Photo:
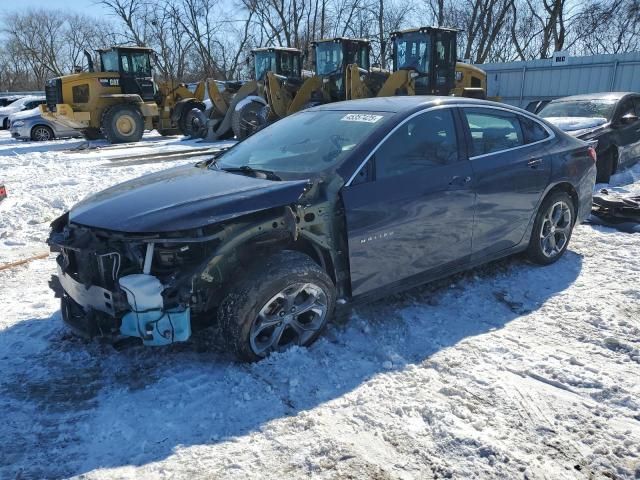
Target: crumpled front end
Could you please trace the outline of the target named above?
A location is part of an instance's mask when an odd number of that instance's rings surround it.
[[[66,215],[54,222],[49,240],[52,250],[60,252],[57,258],[57,275],[52,280],[51,285],[61,299],[63,320],[77,333],[89,338],[98,336],[113,337],[124,336],[140,338],[145,345],[158,346],[186,340],[191,336],[191,313],[199,313],[204,307],[193,281],[194,274],[212,242],[186,244],[169,238],[157,243],[153,239],[97,230],[69,223]]]

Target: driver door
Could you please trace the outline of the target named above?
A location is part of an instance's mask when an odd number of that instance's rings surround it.
[[[342,194],[346,214],[352,294],[357,295],[398,282],[409,281],[416,276],[441,271],[467,264],[470,256],[475,197],[472,187],[472,172],[469,160],[458,149],[458,137],[453,108],[442,108],[425,112],[405,121],[382,143],[351,185],[344,188]]]

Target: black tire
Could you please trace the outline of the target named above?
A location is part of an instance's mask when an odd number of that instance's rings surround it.
[[[109,142],[113,144],[134,142],[138,142],[142,137],[144,130],[144,119],[139,109],[135,105],[122,104],[110,107],[104,113],[102,117],[102,131]]]
[[[49,127],[45,125],[35,125],[31,130],[30,136],[32,141],[46,141],[53,140],[55,137],[53,130]]]
[[[262,127],[260,118],[262,109],[265,105],[256,101],[251,101],[246,103],[239,109],[233,111],[232,116],[232,129],[235,137],[239,140],[243,140],[257,131]]]
[[[561,258],[568,246],[575,223],[576,216],[576,207],[568,193],[562,191],[558,191],[548,195],[542,203],[537,213],[530,240],[527,252],[527,257],[533,262],[542,265],[548,265],[555,262]],[[558,222],[558,225],[551,230],[552,225],[549,220],[550,211],[560,203],[564,204],[568,209],[570,217],[567,219],[565,213],[562,223]],[[557,247],[557,241],[562,238],[562,234],[566,237],[563,242],[561,247],[551,255],[544,249],[550,245],[545,239],[553,234],[553,244]]]
[[[194,125],[194,119],[199,122],[202,118],[206,118],[204,114],[200,115],[198,112],[205,112],[206,106],[204,103],[196,101],[190,101],[185,104],[181,110],[179,119],[177,120],[178,127],[182,134],[186,136],[194,136],[194,133],[201,133],[201,129],[199,125]],[[206,134],[206,127],[204,127],[205,132]],[[192,110],[198,110],[195,112]]]
[[[597,170],[596,183],[609,183],[611,176],[616,172],[617,168],[617,148],[613,146],[604,153],[601,158],[598,158],[596,164]]]
[[[265,260],[252,266],[242,278],[228,289],[218,309],[218,323],[223,343],[242,361],[256,361],[267,356],[273,350],[273,346],[258,351],[254,348],[262,338],[264,344],[278,336],[277,349],[285,348],[291,344],[307,346],[314,342],[321,334],[333,312],[335,305],[335,287],[328,275],[306,255],[299,252],[286,250],[270,256]],[[288,301],[284,295],[279,310],[272,311],[273,319],[283,318],[279,324],[264,328],[259,324],[268,320],[258,320],[260,312],[275,305],[279,300],[274,298],[288,291],[296,291],[300,285],[308,285],[319,294],[315,297],[326,303],[326,309],[323,318],[313,312],[309,323],[292,313],[296,308],[289,310],[288,306],[299,304]],[[295,315],[296,327],[302,325],[313,325],[313,329],[304,330],[304,338],[298,335],[296,328],[288,323]],[[263,334],[259,336],[252,329]],[[280,329],[280,336],[275,330]],[[305,291],[298,295],[306,295]],[[310,295],[307,300],[314,298]],[[286,343],[289,338],[291,343]]]
[[[184,111],[180,121],[180,128],[183,135],[193,138],[204,138],[207,134],[207,127],[208,119],[204,110],[197,108],[193,108],[188,111]]]

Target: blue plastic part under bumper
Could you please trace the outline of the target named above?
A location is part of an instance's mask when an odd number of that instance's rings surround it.
[[[191,335],[190,308],[184,309],[154,310],[141,313],[132,312],[126,313],[122,319],[120,330],[122,335],[142,338],[144,345],[151,346],[161,346],[181,341],[186,341]]]

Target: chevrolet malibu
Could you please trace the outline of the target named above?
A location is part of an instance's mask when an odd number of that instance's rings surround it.
[[[337,103],[312,108],[281,120],[209,160],[152,174],[112,187],[84,200],[54,222],[48,242],[57,255],[57,274],[50,284],[60,298],[63,320],[84,336],[134,337],[146,345],[162,345],[187,340],[195,329],[209,326],[240,359],[254,361],[292,345],[308,345],[318,338],[337,306],[342,308],[433,280],[521,251],[533,262],[544,265],[557,261],[567,249],[574,225],[589,214],[596,171],[594,149],[524,110],[482,100],[418,96],[371,99]]]

